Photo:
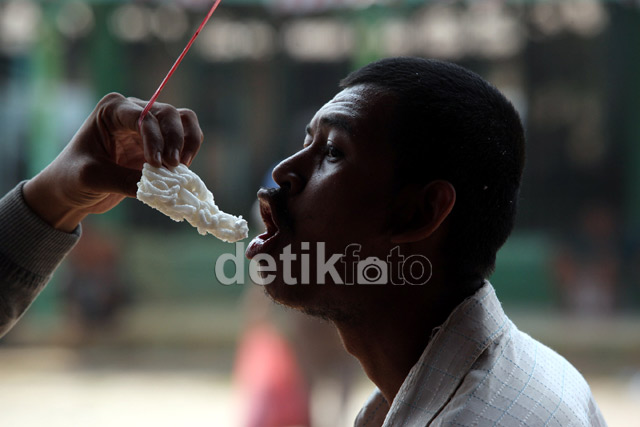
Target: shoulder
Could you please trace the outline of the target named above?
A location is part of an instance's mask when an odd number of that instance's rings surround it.
[[[481,425],[574,426],[597,426],[605,424],[592,396],[589,386],[581,374],[565,359],[554,351],[519,330],[511,322],[505,334],[486,348],[476,361],[447,406],[443,410],[438,418],[441,425]]]

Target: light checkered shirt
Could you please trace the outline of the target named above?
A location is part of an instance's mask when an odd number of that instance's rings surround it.
[[[355,427],[441,426],[602,426],[606,424],[592,396],[589,386],[579,372],[560,355],[517,329],[505,314],[491,284],[487,282],[478,292],[458,306],[432,338],[417,364],[412,368],[395,398],[390,409],[379,390],[375,391],[355,421]]]

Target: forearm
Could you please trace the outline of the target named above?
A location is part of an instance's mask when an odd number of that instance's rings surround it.
[[[17,321],[44,287],[57,267],[80,237],[80,227],[76,228],[71,234],[53,228],[31,210],[22,196],[22,183],[0,200],[0,336],[4,335]]]

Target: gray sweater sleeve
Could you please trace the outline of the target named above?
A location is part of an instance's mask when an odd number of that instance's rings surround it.
[[[58,266],[79,239],[81,232],[80,226],[70,234],[57,230],[46,223],[25,204],[22,191],[25,182],[22,182],[0,200],[0,337],[6,333],[18,320],[45,286]]]

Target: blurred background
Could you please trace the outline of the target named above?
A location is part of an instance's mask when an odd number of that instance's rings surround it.
[[[252,0],[224,0],[159,99],[197,111],[206,142],[192,168],[204,179],[222,209],[248,217],[253,235],[261,229],[252,212],[256,192],[276,162],[301,147],[305,126],[316,110],[336,93],[338,80],[357,67],[384,56],[415,55],[450,60],[474,70],[499,87],[517,107],[526,125],[528,158],[516,231],[500,252],[493,282],[507,312],[519,327],[561,353],[587,377],[609,425],[640,426],[640,1],[597,1]],[[343,351],[329,326],[271,305],[253,284],[225,286],[216,281],[213,265],[220,254],[234,251],[233,245],[198,235],[192,227],[176,222],[132,199],[108,214],[86,220],[83,239],[23,319],[0,343],[0,424],[8,426],[69,425],[348,426],[373,387]],[[112,90],[148,100],[213,2],[201,0],[161,1],[93,0],[89,1],[4,0],[0,6],[0,193],[32,176],[55,157],[102,96]],[[288,408],[280,414],[264,415],[273,407]],[[251,416],[271,421],[251,425]]]

